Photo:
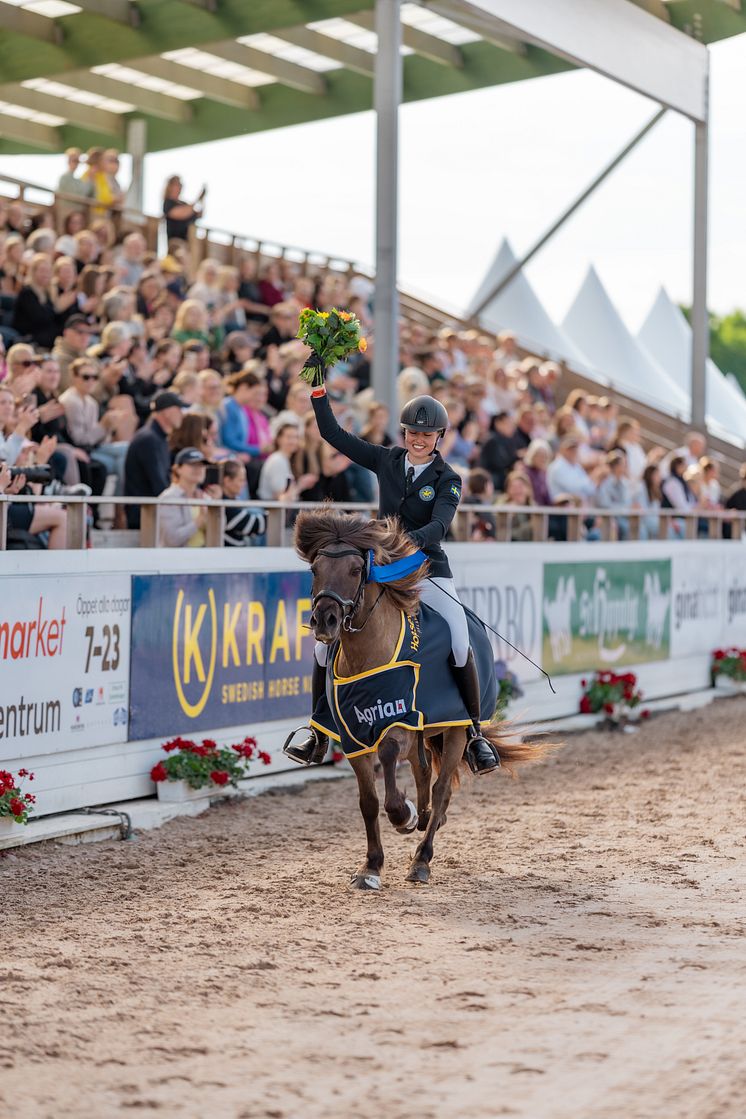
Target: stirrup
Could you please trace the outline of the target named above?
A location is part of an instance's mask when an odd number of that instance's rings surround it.
[[[286,739],[283,748],[283,752],[290,760],[302,765],[321,764],[324,760],[328,749],[329,741],[327,736],[322,734],[311,726],[303,725],[290,733]],[[290,744],[295,735],[305,729],[310,732],[306,739],[295,745]]]
[[[464,754],[464,758],[472,773],[478,776],[491,772],[500,767],[501,763],[496,749],[489,740],[485,738],[476,726],[471,726]]]

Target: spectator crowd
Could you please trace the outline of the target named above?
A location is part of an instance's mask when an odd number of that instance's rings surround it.
[[[307,385],[297,378],[308,351],[295,337],[302,308],[345,309],[357,314],[369,339],[369,349],[334,367],[328,378],[329,396],[340,423],[372,442],[389,445],[397,425],[371,389],[373,283],[368,277],[315,268],[312,276],[288,259],[259,261],[248,252],[233,267],[207,257],[192,270],[188,229],[201,215],[206,191],[192,204],[183,199],[181,179],[171,176],[164,190],[165,254],[150,252],[143,234],[124,223],[117,152],[69,150],[55,211],[32,212],[21,201],[0,205],[0,492],[146,497],[211,498],[256,503],[227,510],[225,543],[234,547],[263,541],[262,501],[375,501],[375,478],[319,439]],[[699,532],[707,536],[710,510],[746,508],[746,469],[731,494],[721,494],[718,462],[708,455],[704,436],[693,431],[676,451],[645,444],[637,419],[620,415],[612,400],[576,389],[559,399],[560,367],[521,354],[510,331],[493,338],[475,330],[430,329],[413,321],[400,322],[399,404],[424,392],[442,401],[450,421],[440,452],[464,476],[464,503],[478,507],[468,521],[467,539],[493,540],[500,506],[513,507],[508,530],[513,541],[533,539],[533,508],[550,506],[549,538],[566,538],[568,509],[581,511],[585,539],[600,538],[599,511],[624,509],[638,514],[641,538],[658,537],[661,510],[700,513]],[[65,511],[52,502],[10,505],[9,544],[13,547],[65,547]],[[169,547],[205,544],[205,506],[162,506],[159,543]],[[91,517],[99,527],[138,527],[141,508],[92,504]],[[631,537],[629,512],[614,516],[618,538]],[[669,536],[684,535],[684,525],[674,517],[667,523]]]

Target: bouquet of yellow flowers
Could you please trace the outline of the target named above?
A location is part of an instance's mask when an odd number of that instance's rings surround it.
[[[361,323],[354,314],[334,308],[327,312],[306,308],[300,313],[298,337],[313,350],[300,373],[300,377],[314,388],[323,385],[327,367],[334,364],[353,352],[365,352],[367,345],[365,338],[361,336]]]

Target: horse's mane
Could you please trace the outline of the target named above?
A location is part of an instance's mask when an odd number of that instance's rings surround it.
[[[402,528],[398,518],[390,516],[382,520],[368,520],[358,515],[340,512],[331,504],[322,508],[301,511],[296,521],[294,540],[296,550],[300,557],[309,563],[313,562],[319,551],[333,545],[344,545],[358,549],[363,553],[373,549],[375,563],[379,565],[391,563],[416,551],[416,546]],[[381,585],[392,604],[398,609],[408,613],[415,611],[419,601],[419,586],[429,568],[426,562],[415,571],[398,581]]]

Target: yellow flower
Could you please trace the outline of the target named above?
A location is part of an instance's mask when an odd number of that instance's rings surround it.
[[[326,320],[329,316],[329,312],[318,312],[319,316],[321,318]]]
[[[367,351],[367,341],[365,337],[361,337],[358,343],[358,350],[363,353]]]

